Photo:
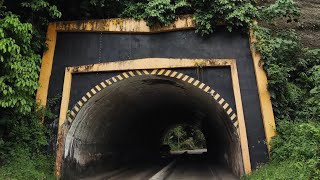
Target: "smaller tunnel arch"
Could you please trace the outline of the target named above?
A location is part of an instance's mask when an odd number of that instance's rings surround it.
[[[95,169],[107,168],[112,169],[130,161],[147,158],[151,159],[157,156],[159,145],[152,142],[158,142],[161,137],[161,133],[173,123],[184,123],[183,118],[192,123],[200,123],[207,140],[208,159],[221,163],[229,167],[237,176],[244,173],[238,130],[239,125],[236,115],[226,101],[212,88],[194,78],[175,71],[163,69],[154,70],[140,70],[125,72],[102,82],[94,87],[81,98],[71,110],[65,125],[70,128],[65,135],[62,178],[74,177],[92,173]]]

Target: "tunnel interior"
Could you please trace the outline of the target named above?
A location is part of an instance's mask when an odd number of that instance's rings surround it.
[[[122,80],[102,90],[92,97],[87,102],[80,110],[70,126],[69,131],[65,134],[64,153],[62,164],[62,177],[80,177],[100,171],[106,171],[116,169],[130,163],[157,161],[160,157],[159,152],[163,140],[163,136],[170,127],[176,124],[191,124],[197,126],[205,136],[207,152],[206,159],[211,162],[220,164],[227,167],[236,175],[242,175],[244,172],[239,137],[236,129],[232,123],[229,117],[220,104],[215,101],[211,95],[188,83],[181,80],[163,76],[149,75],[137,76]]]

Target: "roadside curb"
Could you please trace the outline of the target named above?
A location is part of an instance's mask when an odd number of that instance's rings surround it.
[[[163,168],[149,179],[150,180],[164,180],[172,171],[176,164],[177,160],[176,159],[174,160],[166,166]]]

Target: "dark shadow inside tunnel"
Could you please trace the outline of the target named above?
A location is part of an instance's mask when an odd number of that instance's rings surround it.
[[[234,174],[239,175],[244,173],[239,137],[236,130],[229,117],[220,104],[215,101],[210,94],[206,93],[193,85],[181,80],[163,76],[149,75],[144,76],[137,76],[122,80],[102,90],[90,99],[80,110],[72,123],[68,132],[65,137],[64,154],[62,165],[62,179],[73,179],[90,175],[100,172],[111,171],[131,164],[140,163],[157,163],[162,162],[160,152],[162,138],[165,131],[170,127],[177,124],[189,124],[196,125],[202,132],[205,138],[207,151],[206,160],[213,163],[228,167]]]

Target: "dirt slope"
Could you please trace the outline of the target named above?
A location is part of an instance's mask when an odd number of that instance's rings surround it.
[[[296,1],[301,9],[301,12],[300,23],[296,28],[299,33],[301,38],[302,38],[303,42],[307,47],[320,48],[320,0],[296,0]]]
[[[296,30],[301,38],[303,43],[306,47],[315,48],[320,48],[320,0],[295,0],[295,1],[300,8],[301,14],[300,18],[298,23],[288,23],[285,21],[278,21],[270,28],[276,29],[280,29],[289,27],[292,28],[296,29]],[[276,0],[260,0],[259,2],[262,4],[266,4],[274,2]]]

